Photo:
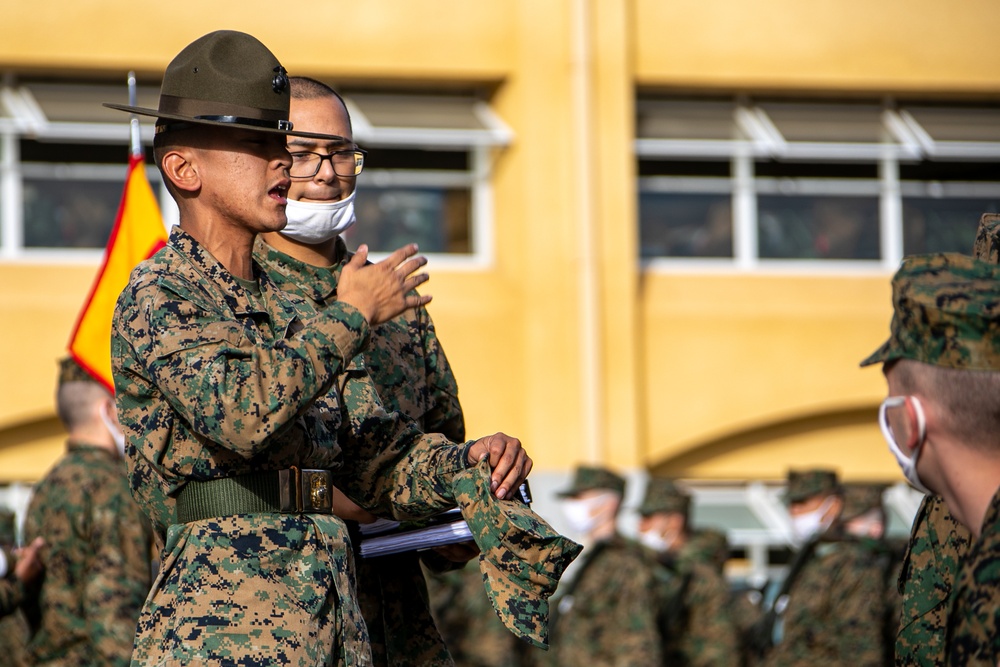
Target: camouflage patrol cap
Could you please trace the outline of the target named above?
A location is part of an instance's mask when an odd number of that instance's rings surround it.
[[[566,489],[555,494],[560,497],[572,497],[587,491],[598,489],[605,489],[614,491],[623,496],[627,480],[608,469],[596,466],[577,466],[571,486]]]
[[[558,533],[526,505],[519,501],[497,499],[490,490],[490,472],[488,461],[484,460],[477,467],[460,472],[453,481],[455,499],[480,551],[479,564],[488,596],[499,618],[514,635],[535,646],[544,648],[548,646],[549,598],[554,592],[565,569],[581,552],[582,546]]]
[[[786,501],[790,503],[802,502],[817,496],[833,495],[841,491],[836,471],[821,469],[813,469],[802,471],[789,471],[787,478],[787,486],[785,494]]]
[[[59,371],[58,384],[61,385],[71,382],[95,382],[95,380],[73,357],[66,357],[59,360]]]
[[[990,213],[984,213],[981,218],[973,248],[973,255],[976,259],[993,264],[1000,264],[1000,214]]]
[[[638,509],[638,513],[643,516],[659,513],[680,513],[687,517],[690,508],[691,497],[685,492],[671,479],[654,477],[649,479],[643,501]]]
[[[884,511],[882,496],[887,487],[885,484],[866,484],[857,483],[853,484],[844,484],[843,489],[844,507],[840,517],[844,521],[848,521],[874,510]]]
[[[4,545],[11,546],[16,544],[16,513],[7,509],[0,509],[0,545]]]
[[[878,350],[861,362],[861,366],[904,358],[943,367],[966,370],[1000,371],[1000,267],[956,252],[906,257],[893,278],[893,314],[890,337]]]

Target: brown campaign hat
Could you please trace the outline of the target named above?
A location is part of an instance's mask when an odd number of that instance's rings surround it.
[[[290,93],[287,72],[267,47],[253,36],[237,31],[221,30],[207,34],[188,45],[166,66],[157,110],[105,102],[106,107],[159,118],[158,130],[172,126],[168,121],[221,126],[303,137],[344,141],[338,136],[294,131],[289,118]]]

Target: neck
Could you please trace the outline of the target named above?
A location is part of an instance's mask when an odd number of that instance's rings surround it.
[[[252,251],[256,233],[250,230],[225,224],[198,223],[191,220],[182,218],[178,226],[191,236],[235,277],[247,280],[254,280]]]
[[[81,426],[70,432],[68,436],[69,443],[84,444],[112,451],[117,451],[115,443],[103,422]]]
[[[949,510],[959,521],[969,529],[975,539],[979,539],[986,514],[998,489],[998,480],[1000,480],[1000,458],[983,455],[981,451],[958,445],[954,445],[948,448],[947,455],[936,457],[938,478],[930,480],[934,488],[940,490]]]
[[[323,267],[333,266],[339,259],[337,255],[337,237],[319,244],[305,244],[288,238],[277,232],[268,232],[260,236],[268,245],[277,250],[304,263],[314,266]]]

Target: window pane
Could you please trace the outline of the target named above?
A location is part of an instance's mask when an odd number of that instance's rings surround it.
[[[422,253],[471,253],[471,194],[468,188],[440,188],[378,187],[367,185],[359,186],[355,204],[358,223],[344,235],[351,248],[366,242],[373,252],[389,252],[409,243],[418,243]]]
[[[642,192],[640,196],[640,254],[641,258],[666,257],[718,257],[729,258],[733,257],[731,198],[728,194],[665,193]]]
[[[760,258],[804,259],[878,259],[880,246],[878,217],[879,209],[877,197],[855,197],[780,195],[758,195],[759,254]]]
[[[983,213],[1000,213],[1000,197],[986,198],[958,198],[904,197],[903,205],[904,254],[913,254],[937,252],[958,252],[967,254],[971,252],[980,218]]]
[[[26,178],[24,182],[24,243],[26,247],[70,248],[104,248],[115,220],[124,184],[120,181],[72,181],[49,179],[32,179]]]

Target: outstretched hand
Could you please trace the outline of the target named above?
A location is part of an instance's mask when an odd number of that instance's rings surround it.
[[[357,308],[373,327],[399,315],[408,309],[424,305],[432,300],[430,296],[409,294],[417,287],[429,279],[427,273],[413,273],[428,263],[425,257],[417,255],[417,244],[410,244],[397,250],[380,262],[366,265],[369,247],[362,245],[342,270],[337,286],[337,299]]]
[[[479,439],[471,446],[468,452],[469,463],[475,464],[488,456],[491,469],[491,489],[499,499],[503,499],[508,497],[512,491],[521,485],[527,477],[532,467],[533,463],[518,439],[499,432]]]
[[[30,583],[39,576],[44,568],[39,552],[45,543],[43,537],[37,537],[29,544],[17,551],[17,560],[14,572],[16,578],[24,584]]]

